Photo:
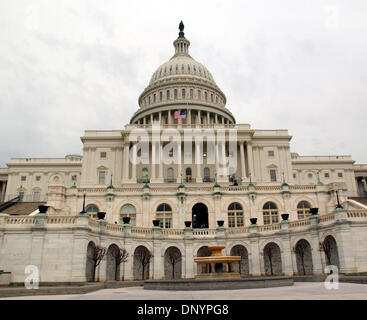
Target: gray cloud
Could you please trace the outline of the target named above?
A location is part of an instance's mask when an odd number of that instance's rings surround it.
[[[190,1],[151,1],[126,2],[106,1],[58,1],[57,6],[45,1],[3,1],[0,5],[0,84],[1,137],[0,166],[4,166],[13,157],[62,157],[68,153],[82,153],[82,145],[79,138],[85,129],[122,129],[138,107],[137,100],[156,68],[173,55],[172,43],[177,36],[178,21],[184,20],[186,37],[191,41],[190,53],[197,60],[206,65],[228,98],[227,105],[239,123],[250,123],[253,128],[266,129],[287,128],[292,137],[291,150],[306,155],[351,154],[357,162],[367,163],[365,119],[367,43],[366,37],[367,23],[363,15],[367,8],[365,1],[299,1],[289,0],[280,2],[270,1],[215,1],[209,8],[206,2]]]

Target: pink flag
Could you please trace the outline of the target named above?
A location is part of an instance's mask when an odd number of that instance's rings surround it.
[[[180,111],[178,110],[177,109],[174,113],[174,119],[179,119],[180,117]]]

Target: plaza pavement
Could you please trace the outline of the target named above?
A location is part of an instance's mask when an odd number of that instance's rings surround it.
[[[143,287],[132,287],[113,289],[105,289],[85,294],[71,295],[26,296],[24,297],[18,297],[2,298],[1,300],[36,300],[40,299],[51,300],[217,300],[221,299],[226,300],[328,300],[332,299],[349,300],[367,300],[367,284],[339,283],[339,289],[335,290],[326,290],[323,282],[295,282],[293,286],[272,288],[250,289],[228,290],[178,291],[168,291],[144,290]]]

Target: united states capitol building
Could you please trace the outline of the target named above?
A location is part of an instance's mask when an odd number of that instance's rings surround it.
[[[113,280],[192,278],[200,271],[193,258],[207,254],[207,245],[225,245],[224,254],[241,256],[241,263],[233,267],[244,276],[322,274],[326,265],[335,264],[343,274],[359,274],[367,272],[367,165],[357,165],[350,155],[316,156],[302,156],[290,150],[291,134],[286,130],[255,130],[248,124],[239,124],[226,105],[226,96],[217,85],[210,71],[189,55],[190,41],[186,39],[181,23],[179,36],[174,42],[174,55],[154,72],[147,86],[138,98],[139,108],[131,117],[130,123],[120,130],[102,131],[86,131],[81,138],[83,149],[83,155],[68,155],[64,158],[12,158],[6,168],[0,168],[0,270],[11,273],[11,282],[24,282],[26,265],[34,265],[39,268],[40,282],[91,281],[91,257],[96,246],[106,248],[106,254],[96,270],[95,279],[99,281]],[[127,261],[117,266],[111,254],[111,248],[125,248],[129,255]],[[151,258],[142,272],[139,257],[143,252],[150,252]],[[39,213],[38,205],[48,205],[47,215]],[[172,263],[171,254],[175,253],[176,260]]]

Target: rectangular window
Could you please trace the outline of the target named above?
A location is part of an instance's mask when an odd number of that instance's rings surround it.
[[[338,172],[338,176],[339,178],[343,177],[343,173],[342,172]]]
[[[170,92],[168,89],[166,93],[167,100],[171,99],[170,98]]]
[[[273,182],[277,181],[276,176],[276,170],[270,170],[270,180]]]
[[[33,202],[39,202],[40,200],[40,192],[34,192],[33,195]]]
[[[76,181],[77,180],[77,176],[75,175],[74,175],[70,178],[72,178],[72,181]]]
[[[160,97],[160,101],[162,101],[162,92],[159,93]]]
[[[275,151],[272,150],[268,151],[268,157],[274,157],[274,152]]]
[[[105,178],[106,172],[104,171],[99,171],[98,175],[99,177],[99,184],[105,184]]]
[[[26,176],[21,176],[21,181],[26,181]]]
[[[36,176],[36,181],[40,181],[41,180],[41,176]]]
[[[293,178],[296,179],[296,173],[293,173]]]
[[[193,89],[190,89],[190,98],[193,99]]]
[[[100,152],[100,157],[101,159],[105,159],[107,157],[107,153],[105,152]]]
[[[325,174],[324,172],[324,177],[327,178],[331,177],[330,176],[330,175],[327,171]]]

